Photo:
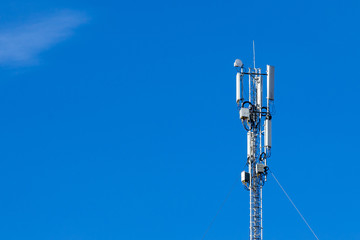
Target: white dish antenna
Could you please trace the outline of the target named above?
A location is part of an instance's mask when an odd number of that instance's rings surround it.
[[[236,59],[234,63],[234,67],[242,67],[243,66],[243,62],[239,59]]]

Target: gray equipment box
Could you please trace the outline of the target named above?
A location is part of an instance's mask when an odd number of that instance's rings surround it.
[[[250,174],[248,172],[244,171],[242,171],[241,174],[241,179],[242,183],[248,183],[250,180]]]
[[[240,119],[244,120],[248,120],[250,116],[250,112],[248,108],[244,108],[244,107],[240,109]]]
[[[256,173],[259,174],[264,173],[265,169],[265,165],[260,163],[256,165]]]

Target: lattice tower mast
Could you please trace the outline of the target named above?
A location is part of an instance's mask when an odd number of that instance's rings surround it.
[[[245,187],[250,192],[250,240],[263,240],[262,209],[262,189],[267,179],[267,174],[268,170],[267,161],[271,154],[271,112],[270,105],[272,105],[274,98],[274,67],[267,64],[267,69],[266,73],[261,73],[261,68],[245,68],[241,60],[237,59],[234,64],[237,70],[236,81],[236,100],[238,107],[241,121],[247,133],[247,161],[248,171],[241,172],[241,180]],[[263,106],[263,76],[266,76],[267,82],[267,91],[266,106]],[[247,74],[248,80],[248,100],[244,99],[244,79]]]

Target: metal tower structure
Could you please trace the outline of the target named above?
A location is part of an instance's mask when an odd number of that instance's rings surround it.
[[[236,100],[241,121],[247,133],[247,161],[248,171],[241,172],[241,180],[245,187],[250,193],[250,240],[263,240],[262,209],[262,190],[267,178],[268,167],[267,160],[271,155],[271,109],[274,99],[274,67],[267,64],[267,69],[266,73],[261,73],[261,69],[255,67],[255,60],[254,63],[254,68],[245,68],[241,60],[236,58],[234,66],[237,70],[236,79]],[[267,78],[267,90],[266,105],[263,105],[263,76]],[[248,98],[244,99],[244,85],[245,77],[248,77]]]

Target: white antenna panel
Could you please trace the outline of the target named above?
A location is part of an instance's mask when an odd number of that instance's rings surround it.
[[[247,133],[247,157],[250,157],[251,155],[251,143],[252,135],[250,131],[248,132]]]
[[[239,103],[240,101],[241,96],[240,95],[240,90],[241,92],[240,86],[241,76],[240,72],[237,72],[236,77],[236,102]]]
[[[264,146],[268,148],[271,148],[272,142],[271,136],[271,132],[272,128],[271,121],[270,119],[266,119],[265,121],[264,136]]]
[[[267,98],[270,100],[274,100],[274,72],[275,70],[273,66],[267,65]]]
[[[257,104],[261,109],[262,105],[262,101],[263,89],[263,80],[261,75],[260,75],[258,80],[257,87]]]

